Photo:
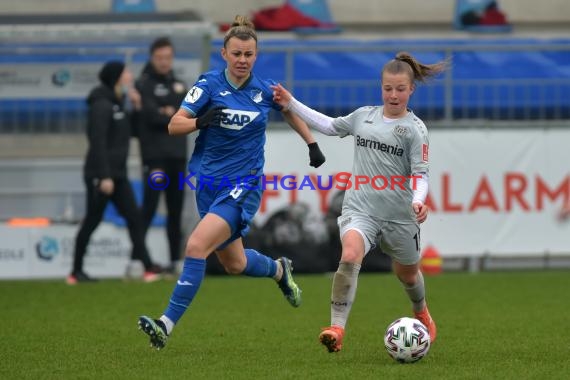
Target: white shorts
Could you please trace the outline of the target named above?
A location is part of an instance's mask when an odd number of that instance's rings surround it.
[[[337,220],[339,228],[341,241],[345,233],[353,229],[362,235],[365,247],[365,255],[378,243],[381,250],[397,262],[404,265],[411,265],[415,264],[420,260],[421,256],[420,227],[418,223],[408,224],[404,224],[396,223],[375,219],[366,214],[355,211],[350,211],[342,214]]]

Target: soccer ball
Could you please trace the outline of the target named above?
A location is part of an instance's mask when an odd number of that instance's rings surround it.
[[[427,327],[418,320],[407,317],[402,317],[391,323],[386,330],[384,338],[385,347],[388,353],[392,358],[401,363],[411,363],[421,360],[428,352],[430,347],[431,341]]]

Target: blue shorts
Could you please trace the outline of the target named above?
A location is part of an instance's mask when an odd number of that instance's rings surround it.
[[[260,205],[262,193],[263,192],[258,180],[250,180],[245,183],[239,184],[232,188],[228,187],[207,186],[200,186],[199,181],[196,186],[196,194],[197,206],[201,219],[208,213],[212,213],[217,215],[224,219],[229,225],[231,230],[231,237],[217,248],[222,249],[235,240],[246,236],[249,229],[249,225]]]

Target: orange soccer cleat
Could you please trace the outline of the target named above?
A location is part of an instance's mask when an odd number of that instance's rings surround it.
[[[427,328],[430,336],[431,342],[432,343],[435,341],[437,333],[436,325],[430,314],[426,304],[426,306],[422,311],[418,312],[414,312],[415,316],[416,320],[417,319],[424,324]]]
[[[342,347],[342,342],[344,334],[344,328],[337,326],[332,326],[321,329],[322,331],[319,336],[319,339],[322,344],[327,347],[327,348],[330,353],[340,351]]]

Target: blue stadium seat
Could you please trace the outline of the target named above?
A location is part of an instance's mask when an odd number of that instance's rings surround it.
[[[154,0],[112,0],[112,12],[117,13],[151,13],[156,11]]]
[[[322,24],[318,27],[298,27],[293,30],[297,33],[304,34],[327,33],[336,33],[341,31],[341,29],[333,20],[328,5],[327,0],[287,0],[288,4],[295,8],[306,16],[310,17],[317,20]]]
[[[512,29],[512,25],[508,24],[500,25],[484,25],[466,24],[464,18],[465,15],[471,15],[472,19],[482,15],[488,7],[494,3],[497,4],[498,1],[494,0],[456,0],[453,19],[453,27],[458,30],[463,30],[471,32],[488,33],[499,33],[510,32]]]

